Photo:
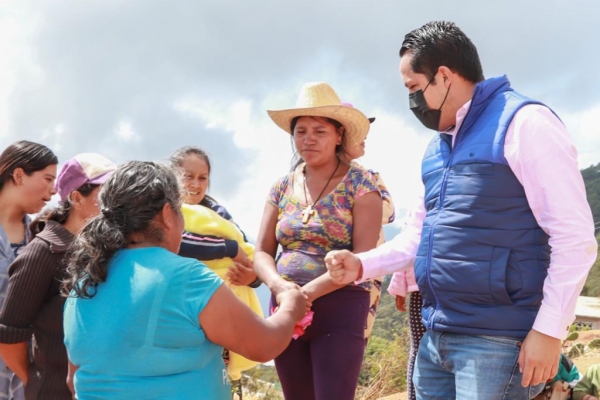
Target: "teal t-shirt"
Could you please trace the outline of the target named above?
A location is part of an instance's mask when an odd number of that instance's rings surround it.
[[[213,400],[230,399],[231,394],[225,366],[222,359],[222,348],[208,341],[198,321],[198,316],[223,281],[205,265],[194,259],[184,258],[158,247],[119,250],[109,264],[106,282],[98,285],[95,296],[90,299],[70,298],[66,302],[64,314],[65,343],[71,362],[78,367],[74,381],[78,399],[128,399],[200,399]]]

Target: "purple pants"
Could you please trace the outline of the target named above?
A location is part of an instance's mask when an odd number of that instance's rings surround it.
[[[304,335],[292,341],[283,353],[274,360],[276,368],[286,400],[353,400],[362,363],[365,348],[364,331],[369,309],[370,293],[358,287],[346,287],[315,300],[312,309],[314,313],[313,322],[307,329]]]

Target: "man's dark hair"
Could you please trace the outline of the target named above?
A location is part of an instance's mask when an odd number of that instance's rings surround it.
[[[475,46],[469,38],[454,23],[445,21],[432,21],[408,33],[405,37],[400,50],[400,57],[410,51],[413,57],[411,61],[411,68],[414,72],[426,75],[430,83],[433,80],[440,66],[445,66],[465,79],[473,83],[477,83],[484,80],[481,63]]]

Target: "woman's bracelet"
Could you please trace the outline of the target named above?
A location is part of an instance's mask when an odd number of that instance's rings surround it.
[[[262,281],[257,277],[253,282],[248,285],[249,287],[254,289],[260,287],[262,283]]]

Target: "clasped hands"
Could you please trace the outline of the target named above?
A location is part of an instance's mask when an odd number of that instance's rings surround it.
[[[312,317],[313,313],[311,310],[312,303],[308,299],[308,295],[302,291],[302,288],[295,283],[287,281],[280,277],[270,285],[270,289],[275,299],[277,305],[271,310],[275,314],[281,306],[288,309],[293,310],[293,316],[295,323],[293,334],[293,338],[296,339],[303,334],[305,330],[312,322]]]
[[[279,279],[270,286],[270,289],[274,297],[277,304],[281,304],[283,299],[290,295],[290,292],[293,293],[299,292],[304,300],[305,304],[305,312],[308,312],[312,306],[312,300],[309,299],[309,295],[300,286],[295,283],[286,280],[282,278]]]

